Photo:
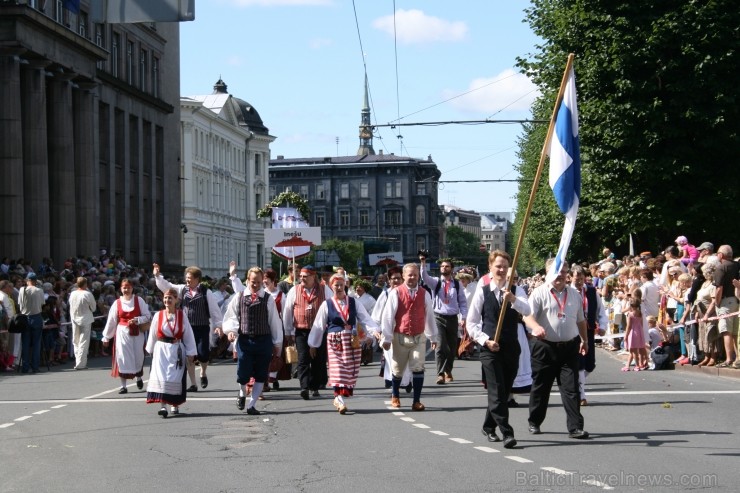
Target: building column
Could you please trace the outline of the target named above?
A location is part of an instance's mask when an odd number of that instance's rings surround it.
[[[99,243],[97,205],[99,168],[95,154],[95,90],[98,84],[90,82],[78,82],[78,88],[72,91],[73,100],[74,122],[74,179],[76,186],[76,194],[81,200],[77,201],[76,214],[76,248],[75,253],[84,256],[93,256],[98,254]]]
[[[19,56],[26,50],[1,48],[0,53],[0,121],[0,191],[0,209],[4,218],[0,222],[0,237],[2,241],[3,255],[15,259],[25,256],[24,231],[24,208],[22,127],[20,61]]]
[[[77,254],[77,214],[76,207],[77,187],[75,181],[75,154],[73,124],[72,85],[71,80],[76,74],[63,72],[60,68],[49,81],[48,102],[49,189],[50,213],[50,229],[54,242],[51,246],[51,257],[58,263]]]
[[[49,191],[50,187],[49,174],[49,160],[47,142],[47,119],[46,108],[47,104],[46,69],[50,62],[43,60],[30,60],[21,73],[21,80],[23,87],[21,98],[21,105],[23,109],[23,126],[24,182],[23,187],[25,210],[25,246],[26,256],[34,262],[40,262],[42,258],[51,256],[50,204]]]

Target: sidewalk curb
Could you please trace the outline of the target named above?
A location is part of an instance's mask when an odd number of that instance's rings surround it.
[[[675,364],[673,370],[658,370],[661,371],[672,371],[698,373],[712,377],[720,377],[740,379],[740,369],[731,368],[701,367],[694,365],[679,365]],[[607,354],[610,357],[624,363],[626,360],[627,355],[618,355],[617,352],[597,348],[603,353]]]

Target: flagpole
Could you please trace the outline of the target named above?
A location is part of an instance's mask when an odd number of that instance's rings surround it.
[[[543,170],[548,148],[553,134],[554,124],[564,93],[569,74],[573,64],[574,54],[570,53],[568,56],[566,66],[550,120],[545,140],[541,152],[537,170],[535,175],[530,193],[528,204],[522,224],[513,259],[510,268],[512,274],[508,276],[506,289],[510,292],[513,281],[513,275],[516,270],[518,261],[533,205]],[[494,342],[498,343],[502,326],[507,303],[506,299],[504,298],[499,315],[496,331],[494,337]]]

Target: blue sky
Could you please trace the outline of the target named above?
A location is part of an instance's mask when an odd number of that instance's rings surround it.
[[[181,95],[209,94],[220,76],[226,82],[230,94],[250,102],[258,111],[276,141],[271,145],[272,157],[317,157],[355,154],[357,147],[366,63],[374,124],[438,121],[529,118],[529,106],[537,94],[533,84],[514,70],[515,58],[533,52],[537,40],[523,20],[528,0],[395,0],[354,0],[329,0],[199,0],[196,4],[196,21],[181,23]],[[422,158],[431,154],[446,180],[515,179],[516,139],[521,132],[521,125],[489,124],[378,128],[374,144],[376,150]],[[441,183],[438,202],[478,211],[513,211],[515,204],[516,183]]]

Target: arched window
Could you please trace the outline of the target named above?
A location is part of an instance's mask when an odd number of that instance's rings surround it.
[[[426,224],[426,210],[424,206],[422,205],[417,205],[416,210],[416,224]]]

